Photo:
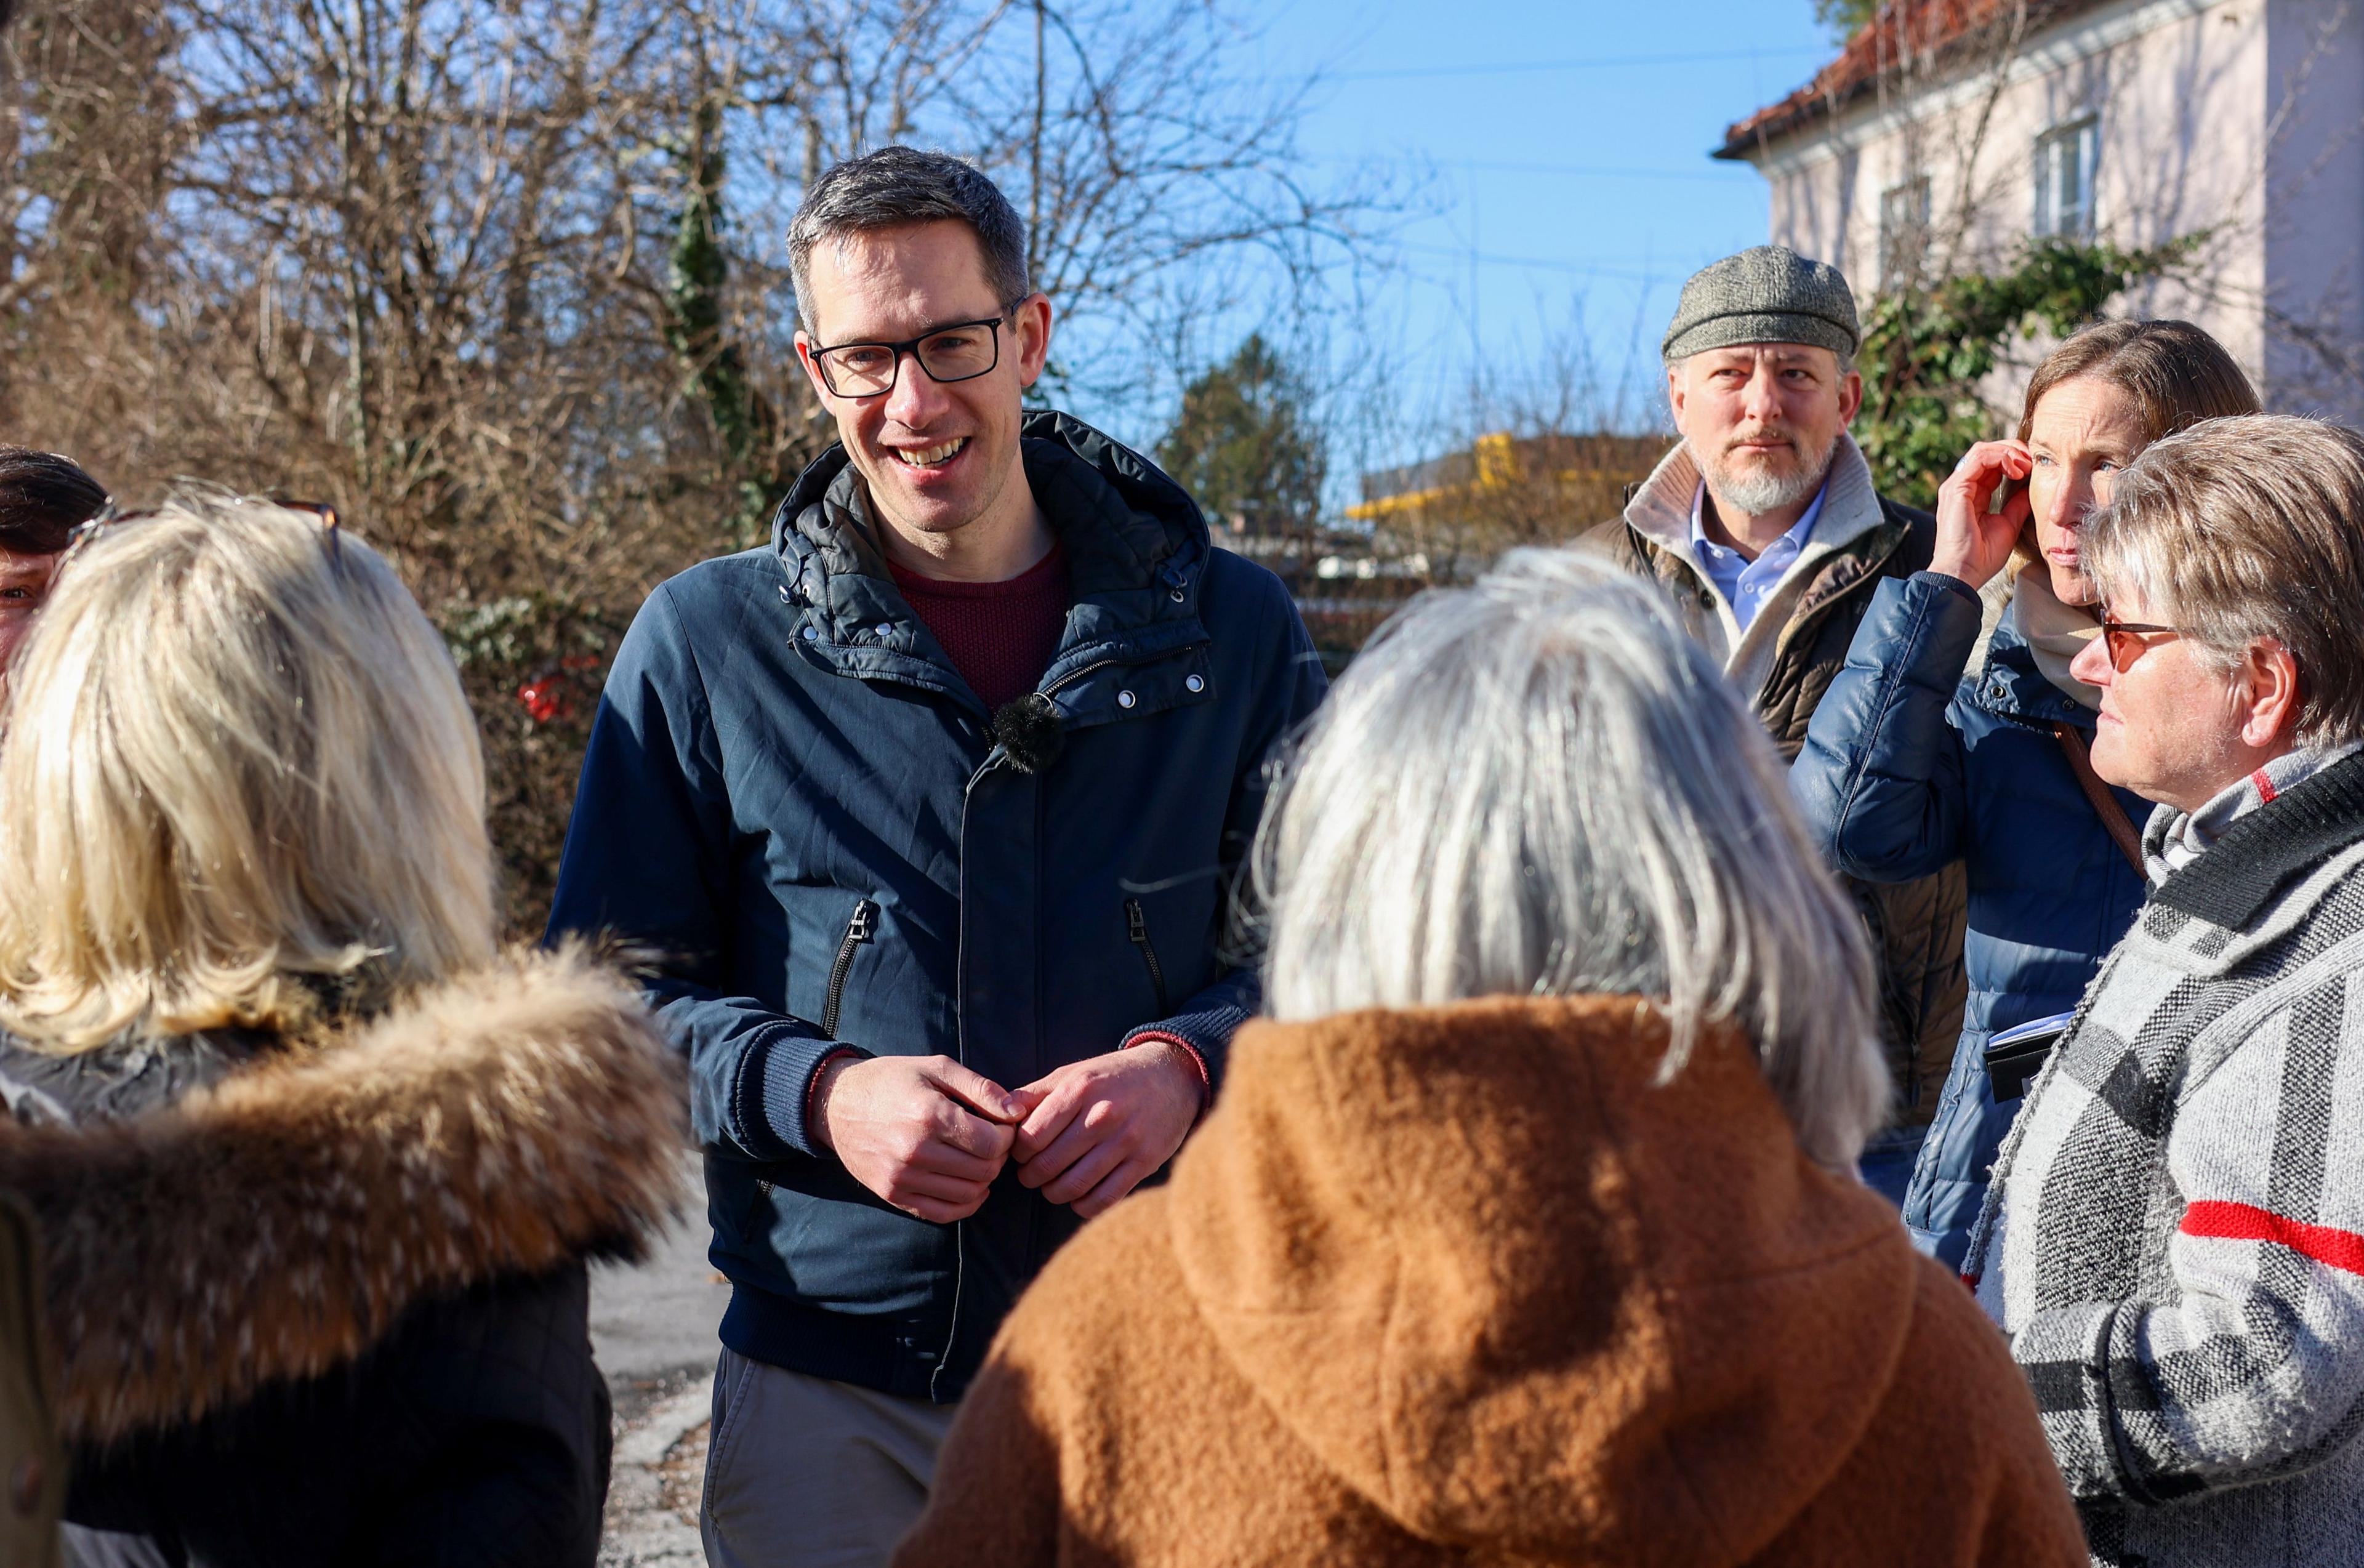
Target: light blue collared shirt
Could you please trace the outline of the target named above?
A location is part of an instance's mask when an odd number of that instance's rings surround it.
[[[1704,483],[1696,489],[1690,513],[1690,544],[1695,560],[1733,609],[1738,626],[1745,633],[1765,599],[1801,554],[1810,539],[1828,491],[1827,479],[1792,528],[1749,562],[1735,549],[1712,542],[1703,533]]]

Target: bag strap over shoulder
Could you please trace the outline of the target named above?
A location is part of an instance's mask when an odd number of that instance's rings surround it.
[[[2147,873],[2142,851],[2140,836],[2108,785],[2101,780],[2091,763],[2087,741],[2081,730],[2064,721],[2055,721],[2050,727],[2070,769],[2107,833],[2139,877],[2147,880]]]

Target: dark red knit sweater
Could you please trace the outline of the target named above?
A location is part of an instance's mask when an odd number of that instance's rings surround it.
[[[1056,542],[1043,561],[1013,579],[989,583],[952,582],[926,577],[889,562],[895,583],[944,649],[958,671],[991,711],[1036,689],[1059,643],[1070,601],[1069,572],[1064,547]]]

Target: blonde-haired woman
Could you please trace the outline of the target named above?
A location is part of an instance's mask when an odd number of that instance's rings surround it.
[[[630,987],[578,954],[503,959],[496,951],[480,751],[448,653],[389,566],[325,511],[198,497],[82,530],[16,668],[0,744],[0,1092],[20,1128],[0,1140],[0,1184],[26,1194],[44,1229],[62,1423],[72,1445],[68,1562],[593,1563],[607,1473],[608,1407],[587,1345],[585,1256],[633,1246],[670,1199],[679,1111],[663,1051]]]

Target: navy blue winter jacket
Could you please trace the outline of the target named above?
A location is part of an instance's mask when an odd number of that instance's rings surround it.
[[[1004,1173],[975,1217],[942,1227],[889,1208],[814,1142],[805,1114],[816,1069],[842,1042],[875,1054],[947,1055],[1010,1089],[1154,1028],[1189,1041],[1219,1084],[1230,1036],[1258,1003],[1254,974],[1224,955],[1236,872],[1260,815],[1267,756],[1321,700],[1326,680],[1290,596],[1268,570],[1212,546],[1200,510],[1176,483],[1139,456],[1066,415],[1027,416],[1021,456],[1032,491],[1069,558],[1074,606],[1038,693],[1054,705],[1065,750],[1031,773],[995,740],[987,711],[890,580],[848,459],[834,447],[805,473],[775,517],[771,546],[706,562],[656,589],[619,649],[590,741],[552,919],[552,932],[611,930],[670,956],[653,987],[663,1021],[690,1058],[694,1126],[705,1148],[713,1261],[735,1286],[720,1337],[750,1359],[908,1396],[956,1399],[1015,1296],[1080,1221]]]
[[[1963,1033],[1907,1195],[1903,1218],[1923,1249],[1958,1267],[1999,1145],[2020,1103],[1994,1104],[1982,1057],[1990,1034],[2072,1007],[2134,917],[2146,888],[2087,800],[2049,726],[2062,720],[2091,736],[2095,717],[2046,682],[2009,619],[1995,631],[1984,667],[1973,681],[1962,678],[1981,622],[1979,598],[1956,578],[1926,572],[1882,584],[1851,644],[1846,662],[1816,711],[1791,773],[1792,791],[1815,843],[1834,869],[1868,881],[1905,881],[1962,858],[1968,876],[1967,977],[1969,988]],[[2138,828],[2150,804],[2121,790],[2117,798]]]

